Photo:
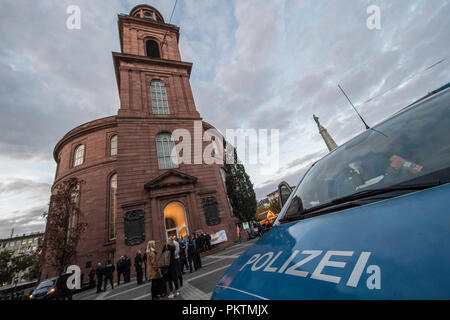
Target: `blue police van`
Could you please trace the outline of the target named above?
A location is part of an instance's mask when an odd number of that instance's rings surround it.
[[[450,299],[450,87],[446,85],[407,107],[388,119],[350,140],[315,163],[303,177],[293,192],[286,182],[279,185],[279,194],[283,207],[273,228],[244,252],[227,270],[217,284],[211,298],[224,300],[281,299],[287,300],[308,299]]]

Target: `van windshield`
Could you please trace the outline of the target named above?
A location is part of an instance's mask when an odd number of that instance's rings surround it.
[[[389,187],[450,167],[450,90],[440,95],[410,109],[384,122],[372,130],[368,130],[337,149],[319,161],[307,172],[291,199],[285,217],[301,214],[304,211],[362,191]]]

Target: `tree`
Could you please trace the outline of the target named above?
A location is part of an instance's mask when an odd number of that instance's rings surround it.
[[[11,263],[12,251],[6,250],[0,252],[0,284],[5,283],[9,283],[12,279],[14,275],[14,272],[12,266],[11,268]]]
[[[232,209],[235,216],[244,222],[255,220],[256,210],[257,204],[256,197],[253,186],[247,173],[246,173],[244,165],[241,164],[238,158],[236,149],[229,144],[227,144],[227,163],[225,164],[226,180],[227,194],[229,198]],[[231,155],[232,159],[229,159]]]
[[[24,277],[29,280],[37,279],[39,274],[39,258],[37,255],[24,254],[11,258],[11,267],[14,273],[18,274],[21,272],[25,272]],[[36,271],[37,268],[37,273]]]
[[[39,255],[32,255],[30,260],[31,264],[29,265],[27,269],[28,269],[24,276],[25,279],[30,280],[38,279],[39,278],[40,266],[40,259]]]
[[[84,182],[76,178],[71,178],[57,185],[53,191],[50,201],[49,211],[47,215],[47,226],[42,247],[42,264],[54,268],[59,274],[63,272],[65,267],[71,264],[75,256],[78,242],[87,225],[81,220],[83,215],[79,207],[79,203],[80,185]]]

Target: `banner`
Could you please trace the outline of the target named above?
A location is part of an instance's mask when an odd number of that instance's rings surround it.
[[[226,242],[227,240],[227,236],[225,230],[221,230],[215,233],[216,234],[211,234],[211,245],[214,245],[222,242]]]

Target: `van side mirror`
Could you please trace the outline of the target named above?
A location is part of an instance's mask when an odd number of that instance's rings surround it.
[[[291,188],[287,182],[283,181],[278,186],[278,191],[280,206],[280,208],[282,208],[288,199],[291,193],[292,193],[292,189]]]

